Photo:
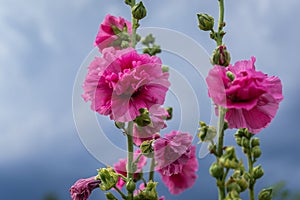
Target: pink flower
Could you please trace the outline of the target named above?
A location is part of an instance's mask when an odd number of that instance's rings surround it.
[[[252,56],[251,60],[247,60],[236,62],[234,66],[230,65],[225,68],[221,66],[214,66],[214,68],[210,70],[208,77],[206,79],[208,85],[209,95],[213,100],[215,104],[219,105],[228,109],[225,117],[229,124],[229,128],[248,128],[249,132],[253,133],[257,133],[268,125],[275,116],[279,106],[279,103],[283,100],[282,91],[282,85],[280,79],[274,76],[269,76],[259,71],[256,71],[254,64],[256,59]],[[232,73],[234,78],[233,82],[229,79],[226,73]]]
[[[126,164],[127,166],[127,159],[120,159],[118,163],[114,164],[114,169],[117,173],[121,174],[126,177],[127,175]],[[134,173],[134,178],[136,178],[141,171],[142,173],[142,169],[146,164],[147,158],[145,156],[141,156],[141,157],[138,163],[137,164],[137,169]],[[120,177],[116,186],[120,189],[124,186],[126,182],[121,178]],[[134,154],[134,161],[136,160],[141,151],[138,148]]]
[[[132,32],[131,23],[123,18],[121,17],[117,17],[107,14],[103,22],[101,23],[94,45],[99,47],[100,51],[101,51],[105,48],[113,45],[113,42],[117,40],[118,38],[118,36],[114,31],[112,27],[116,28],[122,32],[126,25],[129,34],[133,33]]]
[[[131,48],[120,50],[116,50],[112,47],[103,49],[103,57],[96,57],[91,63],[83,86],[84,92],[83,97],[85,101],[92,101],[91,109],[103,115],[110,115],[110,118],[116,121],[123,122],[131,121],[140,115],[139,110],[141,108],[146,108],[149,110],[152,106],[157,104],[162,105],[164,102],[166,93],[170,84],[168,80],[169,74],[162,71],[161,61],[158,57],[145,54],[138,54],[135,50]]]
[[[169,134],[166,134],[164,138],[158,138],[154,143],[154,156],[157,163],[156,170],[160,173],[162,180],[172,194],[178,194],[182,192],[186,189],[192,187],[196,180],[197,176],[195,172],[198,170],[198,165],[196,157],[196,147],[192,145],[192,137],[190,134],[177,131],[173,131]]]
[[[159,134],[155,134],[157,133],[162,129],[166,127],[165,120],[168,115],[169,115],[167,111],[162,107],[159,106],[159,105],[155,105],[151,107],[149,111],[150,115],[151,123],[148,125],[143,127],[139,126],[136,124],[134,124],[133,134],[134,138],[134,143],[138,146],[140,146],[143,141],[159,138]]]
[[[75,183],[70,189],[70,192],[72,200],[87,200],[90,195],[92,191],[93,190],[97,188],[101,182],[99,181],[101,180],[95,180],[95,177],[96,176],[85,179],[80,179],[77,181]]]

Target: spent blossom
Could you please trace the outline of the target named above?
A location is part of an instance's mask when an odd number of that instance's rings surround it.
[[[74,185],[70,188],[70,192],[72,200],[87,200],[93,190],[97,188],[101,182],[100,180],[96,180],[94,175],[93,177],[92,177],[85,179],[80,179],[74,183]]]

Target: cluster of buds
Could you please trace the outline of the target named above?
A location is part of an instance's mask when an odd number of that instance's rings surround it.
[[[259,138],[255,137],[253,137],[254,135],[247,130],[249,129],[244,128],[238,130],[235,135],[235,139],[237,144],[242,147],[244,153],[251,153],[251,155],[254,159],[255,160],[260,157],[262,153],[260,147],[260,142]]]
[[[142,44],[147,47],[143,48],[143,53],[149,54],[151,56],[155,55],[159,53],[161,53],[161,49],[160,46],[155,43],[155,39],[152,34],[147,35],[142,41]]]
[[[156,187],[158,183],[156,182],[149,181],[146,186],[145,189],[141,190],[135,197],[134,195],[134,200],[155,200],[159,199],[158,196],[158,194],[156,190]]]
[[[225,152],[220,158],[219,161],[220,165],[225,168],[232,169],[237,169],[241,167],[242,163],[238,160],[235,152],[235,148],[232,146],[228,147],[226,147]]]
[[[115,171],[112,168],[108,167],[106,168],[102,168],[98,170],[98,175],[96,176],[96,180],[101,180],[101,184],[99,185],[101,190],[106,191],[112,189],[116,185],[118,181],[118,177],[119,177]]]
[[[249,185],[249,178],[250,178],[248,173],[243,170],[245,169],[237,169],[239,170],[235,170],[233,174],[225,184],[228,192],[229,197],[230,196],[234,195],[235,196],[239,196],[239,194],[247,189]]]

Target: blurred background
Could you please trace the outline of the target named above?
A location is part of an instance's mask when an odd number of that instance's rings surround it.
[[[70,199],[69,188],[78,179],[96,175],[96,169],[104,166],[90,154],[81,142],[76,130],[72,114],[72,90],[77,71],[85,57],[92,49],[99,25],[108,13],[130,19],[130,9],[120,0],[54,0],[50,1],[42,0],[0,0],[0,178],[0,199],[13,200],[23,199],[27,200],[63,200]],[[300,70],[298,62],[300,21],[298,15],[300,2],[296,0],[271,0],[225,1],[226,36],[224,41],[232,55],[232,62],[257,56],[256,68],[268,74],[278,76],[282,79],[284,98],[277,115],[269,127],[258,134],[261,139],[263,154],[259,161],[265,169],[265,177],[258,181],[256,190],[273,185],[280,181],[286,181],[285,187],[280,182],[279,187],[287,190],[288,194],[299,191],[300,165],[299,155],[300,149],[298,128],[300,108],[298,101],[300,96],[299,79]],[[218,2],[201,0],[178,1],[170,0],[143,0],[148,10],[148,16],[140,22],[142,27],[162,27],[176,30],[188,35],[198,42],[210,53],[216,44],[210,39],[208,33],[200,31],[197,26],[196,13],[203,12],[218,16]],[[217,199],[215,180],[208,175],[208,168],[215,158],[208,156],[199,160],[199,177],[194,187],[177,196],[168,195],[167,188],[160,184],[158,191],[168,199]],[[92,194],[91,199],[106,199],[99,190]],[[233,137],[226,136],[226,145],[234,144]],[[208,93],[204,88],[200,93]],[[171,62],[167,65],[177,65]],[[227,133],[232,135],[234,130]]]

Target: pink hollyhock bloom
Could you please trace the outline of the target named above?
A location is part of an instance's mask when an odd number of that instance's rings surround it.
[[[161,61],[158,57],[145,54],[138,54],[135,49],[130,48],[121,50],[117,50],[111,47],[103,49],[103,57],[96,57],[91,63],[83,86],[84,92],[83,97],[85,101],[92,101],[91,109],[103,115],[109,115],[112,120],[123,122],[131,121],[140,115],[139,108],[145,108],[149,109],[154,105],[158,104],[162,105],[164,102],[166,93],[170,84],[168,80],[169,73],[165,72],[162,72],[162,66]]]
[[[159,106],[161,105],[155,105],[151,107],[149,111],[150,115],[151,123],[148,125],[143,127],[139,126],[136,124],[134,124],[133,133],[134,139],[134,143],[138,146],[140,146],[143,141],[159,138],[159,134],[157,135],[156,133],[160,132],[159,131],[167,126],[165,122],[166,117],[170,116],[169,115],[167,111],[162,107]]]
[[[94,45],[99,47],[100,51],[104,50],[103,49],[112,45],[112,43],[118,39],[118,36],[114,31],[112,27],[119,29],[121,32],[125,27],[126,25],[129,34],[133,33],[132,32],[131,22],[130,24],[130,22],[121,17],[117,17],[107,14],[103,22],[101,23]]]
[[[190,134],[177,131],[173,131],[169,134],[166,134],[164,138],[157,139],[154,143],[154,156],[157,163],[156,170],[160,173],[162,180],[172,194],[178,194],[191,187],[192,187],[196,180],[197,176],[195,172],[198,170],[198,164],[196,156],[196,147],[192,145],[192,137]]]
[[[126,164],[127,166],[127,159],[120,159],[118,163],[114,164],[114,169],[117,173],[121,174],[126,177],[127,175]],[[134,173],[134,176],[132,177],[136,178],[138,175],[138,174],[142,172],[142,168],[146,165],[147,161],[147,158],[145,156],[141,156],[141,157],[138,163],[137,164],[137,169]],[[121,178],[119,178],[118,183],[115,185],[120,189],[124,186],[126,182]],[[134,161],[136,160],[141,151],[138,148],[134,154]]]
[[[92,191],[93,190],[97,188],[101,182],[100,180],[95,180],[95,177],[96,176],[85,179],[80,179],[74,183],[74,185],[70,188],[70,192],[72,200],[87,200],[90,195]]]
[[[279,103],[283,100],[282,91],[282,85],[280,79],[274,76],[269,76],[259,71],[256,71],[254,64],[256,59],[252,56],[251,60],[247,60],[236,62],[234,66],[230,65],[228,67],[216,66],[210,70],[208,77],[206,79],[208,85],[209,95],[213,100],[216,105],[219,105],[228,109],[225,117],[229,124],[229,128],[248,128],[249,132],[253,133],[257,133],[268,125],[275,116],[279,106]],[[226,73],[231,73],[235,78],[231,81]]]

